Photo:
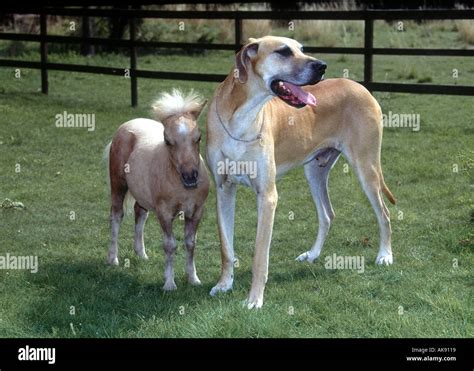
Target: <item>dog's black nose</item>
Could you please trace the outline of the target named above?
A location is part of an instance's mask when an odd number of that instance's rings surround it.
[[[313,70],[314,71],[321,74],[324,74],[327,67],[327,65],[325,62],[321,61],[313,61],[309,63],[311,63],[311,67]]]

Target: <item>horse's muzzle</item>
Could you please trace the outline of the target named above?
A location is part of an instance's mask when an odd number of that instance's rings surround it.
[[[190,172],[181,172],[181,181],[185,188],[196,188],[198,184],[198,172],[197,170],[193,170]]]

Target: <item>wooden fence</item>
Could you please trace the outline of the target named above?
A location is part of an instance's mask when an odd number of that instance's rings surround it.
[[[220,82],[226,77],[221,74],[174,72],[143,70],[137,68],[137,48],[143,47],[166,48],[195,48],[239,51],[242,44],[242,20],[258,20],[358,20],[364,22],[364,47],[329,47],[305,46],[305,51],[311,53],[342,54],[356,54],[364,56],[364,79],[360,82],[372,91],[436,94],[459,95],[474,95],[474,86],[373,82],[373,55],[444,56],[474,57],[474,49],[383,48],[373,48],[374,30],[373,25],[375,20],[385,20],[389,21],[404,20],[474,19],[474,10],[367,10],[345,11],[289,11],[281,12],[259,11],[169,11],[130,9],[59,8],[51,7],[37,8],[5,9],[2,13],[13,14],[37,14],[40,18],[40,34],[0,33],[0,39],[39,42],[41,59],[37,62],[6,59],[0,59],[0,66],[41,69],[41,90],[46,95],[49,89],[48,70],[67,71],[124,76],[127,72],[130,77],[131,87],[131,104],[136,107],[138,100],[137,78],[146,78]],[[232,21],[234,25],[235,40],[234,44],[202,43],[185,43],[140,41],[136,39],[136,18],[181,19],[226,19]],[[129,48],[130,60],[128,69],[73,64],[53,63],[48,62],[47,43],[69,43],[112,46]],[[128,40],[117,39],[47,35],[47,16],[102,17],[127,17],[130,28]]]

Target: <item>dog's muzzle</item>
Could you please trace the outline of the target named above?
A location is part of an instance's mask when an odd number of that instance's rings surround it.
[[[289,105],[297,108],[301,108],[307,105],[315,107],[318,102],[312,93],[303,90],[302,86],[309,85],[313,85],[321,81],[327,67],[326,63],[321,61],[313,60],[306,65],[305,69],[309,69],[311,78],[303,84],[299,84],[280,79],[276,79],[271,82],[270,87],[273,93]]]

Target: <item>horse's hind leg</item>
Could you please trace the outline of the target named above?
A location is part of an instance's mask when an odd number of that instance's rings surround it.
[[[108,254],[108,260],[109,264],[114,265],[119,265],[118,256],[118,238],[120,226],[124,215],[123,208],[123,204],[125,196],[127,189],[126,184],[120,186],[117,184],[115,188],[112,181],[112,203],[110,215],[111,231],[111,241]]]
[[[123,206],[124,201],[128,188],[125,171],[125,165],[133,149],[135,138],[132,134],[128,133],[125,135],[121,133],[117,133],[112,142],[109,152],[109,172],[111,192],[111,199],[112,203],[110,215],[111,227],[111,242],[108,255],[108,262],[112,265],[118,265],[118,238],[120,226],[124,215]]]
[[[144,228],[148,215],[148,210],[142,208],[136,201],[134,206],[135,218],[135,229],[134,248],[137,255],[142,258],[146,260],[148,259],[145,249],[144,242]]]

